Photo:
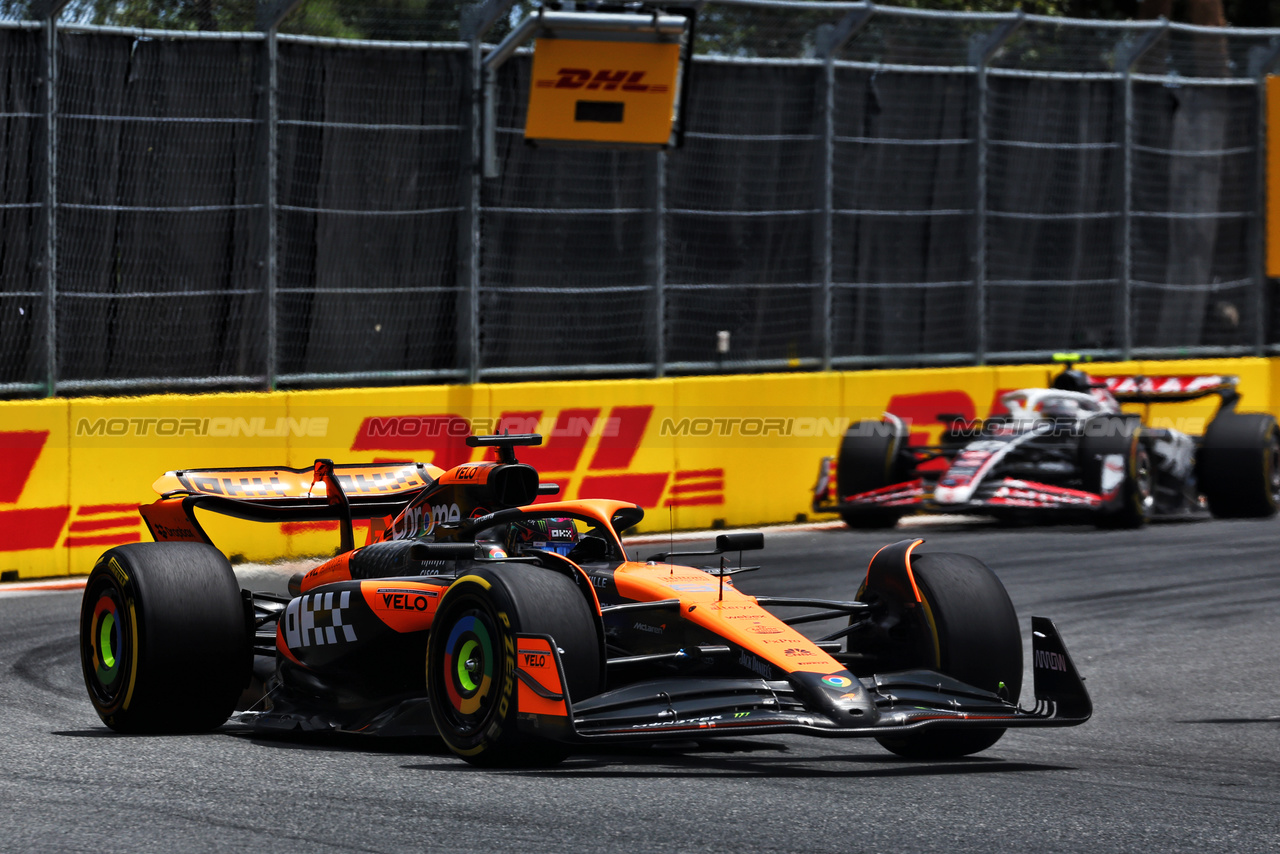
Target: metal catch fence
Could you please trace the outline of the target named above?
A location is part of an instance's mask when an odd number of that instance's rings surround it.
[[[479,60],[520,12],[507,0],[462,7],[402,41],[322,38],[281,32],[306,11],[306,1],[277,4],[254,32],[134,29],[79,24],[55,1],[40,20],[1,20],[0,395],[128,393],[146,389],[262,388],[1006,362],[1042,359],[1062,348],[1118,359],[1275,352],[1280,328],[1264,264],[1265,80],[1280,59],[1280,30],[1209,29],[1161,22],[1096,22],[1031,16],[940,13],[845,2],[712,0],[698,11],[683,146],[666,152],[528,148],[522,138],[531,64],[522,53],[497,72],[497,178],[483,177]]]

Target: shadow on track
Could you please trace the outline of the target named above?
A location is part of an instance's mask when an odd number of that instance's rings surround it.
[[[708,756],[700,751],[699,755],[687,753],[602,753],[575,756],[553,769],[482,769],[462,763],[443,765],[404,765],[404,769],[436,772],[493,773],[526,777],[626,779],[676,779],[692,777],[821,779],[826,778],[905,778],[939,776],[978,775],[1078,770],[1073,766],[1018,762],[978,757],[924,764],[891,756],[831,755],[809,757],[779,756],[760,757]],[[787,750],[782,745],[771,745],[760,749]],[[734,752],[752,749],[739,745]],[[723,754],[731,749],[717,749]]]
[[[1226,725],[1257,724],[1271,724],[1275,725],[1280,724],[1280,715],[1273,715],[1257,718],[1216,718],[1181,720],[1175,722],[1185,724],[1203,724]]]

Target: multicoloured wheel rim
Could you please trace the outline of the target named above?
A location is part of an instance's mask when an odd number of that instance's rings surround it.
[[[444,647],[443,666],[444,687],[452,707],[462,718],[471,718],[483,712],[493,681],[495,665],[495,644],[491,628],[483,618],[473,613],[462,617],[454,624]]]
[[[106,694],[110,696],[116,693],[124,667],[125,635],[125,614],[112,590],[108,588],[101,591],[95,604],[88,632],[92,668],[96,680]]]

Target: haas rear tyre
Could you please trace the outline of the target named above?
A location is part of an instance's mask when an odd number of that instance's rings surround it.
[[[840,499],[882,488],[906,480],[908,471],[901,457],[903,441],[894,424],[888,422],[864,420],[850,425],[842,440],[837,463],[837,492]],[[864,509],[845,508],[839,512],[843,520],[850,528],[885,528],[894,526],[903,513],[895,508],[868,507]]]
[[[143,543],[116,547],[103,554],[88,577],[80,617],[80,645],[83,675],[92,703],[105,724],[118,732],[139,733],[196,732],[214,730],[227,720],[251,674],[252,652],[251,628],[235,575],[225,557],[210,545],[195,543]]]
[[[1085,491],[1109,497],[1110,503],[1097,511],[1095,522],[1099,528],[1139,528],[1148,521],[1154,502],[1154,472],[1149,453],[1141,438],[1141,431],[1138,420],[1119,416],[1105,415],[1088,421],[1079,448],[1079,461]]]
[[[997,576],[981,561],[968,555],[931,553],[912,557],[912,571],[922,598],[929,637],[922,648],[933,648],[933,659],[918,666],[939,671],[974,686],[995,693],[1016,704],[1020,695],[1023,670],[1022,642],[1016,613],[1007,593]],[[982,729],[929,729],[913,735],[877,738],[881,745],[897,755],[913,759],[949,759],[974,754],[993,746],[1005,732],[1004,728]]]
[[[1269,414],[1224,412],[1218,415],[1208,426],[1196,459],[1197,481],[1213,515],[1221,517],[1266,517],[1276,514],[1280,492],[1280,435],[1275,418]]]
[[[532,767],[553,765],[569,753],[565,745],[520,731],[518,717],[515,635],[521,633],[550,635],[558,646],[570,700],[578,701],[599,693],[603,688],[603,651],[591,607],[571,579],[553,570],[525,564],[506,564],[480,569],[453,582],[443,597],[428,639],[426,670],[429,704],[436,727],[450,749],[471,764],[488,767]]]

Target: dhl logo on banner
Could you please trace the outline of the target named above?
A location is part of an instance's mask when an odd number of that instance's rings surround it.
[[[373,416],[363,420],[350,448],[351,452],[391,452],[411,456],[429,451],[431,463],[445,469],[473,460],[473,450],[465,445],[465,438],[473,432],[544,432],[544,445],[520,449],[520,460],[536,468],[544,479],[560,483],[561,495],[543,497],[543,501],[571,498],[615,498],[633,502],[645,508],[724,504],[724,468],[632,472],[632,466],[656,410],[653,404],[604,408],[568,408],[557,411],[549,430],[544,411],[504,412],[490,423],[480,424],[453,414]],[[599,436],[592,454],[586,454],[591,437]],[[374,458],[378,461],[403,460],[404,456]]]
[[[593,73],[591,69],[571,68],[560,68],[556,73],[556,78],[540,79],[535,81],[535,86],[542,88],[577,89],[611,91],[620,90],[630,92],[650,92],[656,94],[667,93],[669,86],[661,84],[647,84],[641,82],[645,75],[646,71],[638,71],[602,69]]]
[[[20,503],[37,462],[48,441],[49,431],[0,432],[0,447],[6,450],[0,457],[0,552],[55,548],[58,544],[68,548],[93,548],[101,550],[112,546],[142,541],[145,527],[137,512],[138,502],[100,503],[76,506],[4,507]]]

